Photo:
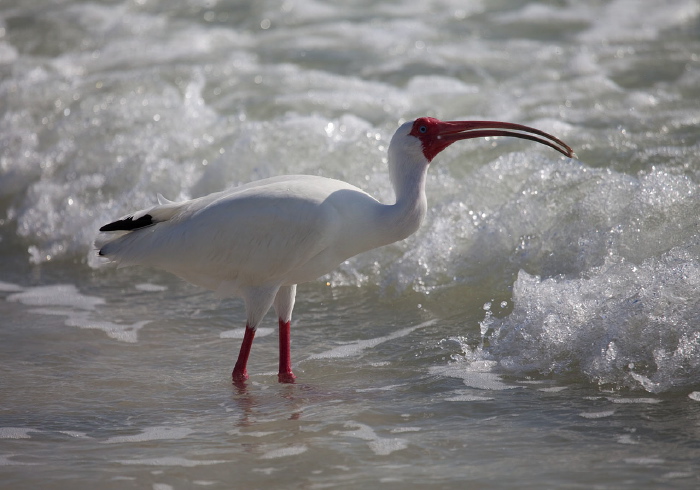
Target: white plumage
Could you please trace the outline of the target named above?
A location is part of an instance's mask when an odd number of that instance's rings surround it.
[[[506,135],[534,140],[552,147],[568,156],[574,155],[570,148],[552,136],[531,128],[512,124],[480,121],[466,122],[443,122],[430,118],[421,118],[401,126],[392,139],[389,149],[389,169],[397,200],[391,205],[382,204],[357,187],[338,180],[306,175],[284,176],[262,180],[185,202],[171,202],[159,196],[159,205],[134,213],[102,227],[100,231],[122,233],[106,238],[99,253],[121,266],[146,265],[169,271],[192,283],[214,291],[221,296],[241,296],[245,301],[247,316],[246,334],[233,375],[234,382],[243,382],[247,377],[246,365],[255,330],[270,307],[274,305],[279,318],[280,334],[280,382],[293,382],[289,341],[289,331],[297,284],[313,280],[331,271],[345,260],[362,252],[403,239],[417,230],[426,214],[425,179],[428,166],[434,156],[454,141],[475,137]]]

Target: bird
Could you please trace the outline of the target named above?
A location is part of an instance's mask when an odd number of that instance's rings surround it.
[[[249,379],[247,365],[256,330],[271,306],[277,314],[279,329],[279,360],[278,383],[295,383],[291,359],[291,321],[298,284],[312,281],[330,272],[347,259],[364,252],[405,239],[418,229],[426,216],[427,204],[425,186],[428,167],[438,154],[456,141],[476,138],[505,136],[526,139],[546,145],[570,158],[577,157],[570,146],[546,132],[519,124],[494,121],[443,121],[430,117],[422,117],[400,124],[388,146],[389,175],[395,194],[394,204],[383,204],[359,188],[343,181],[312,175],[287,175],[268,178],[182,202],[169,201],[158,193],[158,205],[127,215],[100,228],[103,238],[97,254],[120,266],[144,266],[162,269],[224,297],[237,296],[243,299],[246,315],[245,333],[232,374],[233,384],[241,385]]]

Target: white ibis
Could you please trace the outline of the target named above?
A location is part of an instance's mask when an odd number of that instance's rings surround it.
[[[281,176],[258,181],[184,202],[170,202],[158,195],[159,204],[126,216],[101,228],[101,232],[123,232],[108,238],[98,253],[121,266],[139,265],[156,267],[171,272],[192,283],[214,291],[223,296],[240,296],[245,302],[247,322],[239,355],[232,373],[233,380],[237,385],[248,379],[246,367],[256,329],[271,306],[275,308],[279,321],[279,382],[292,383],[295,378],[291,368],[290,325],[297,284],[313,280],[328,273],[345,260],[363,252],[404,239],[418,229],[426,214],[425,178],[430,162],[441,151],[457,140],[495,136],[509,136],[531,140],[551,147],[569,157],[575,156],[571,148],[560,140],[540,130],[516,124],[490,121],[467,121],[445,122],[430,117],[423,117],[400,126],[392,138],[388,151],[389,172],[396,196],[395,204],[383,204],[353,185],[333,179],[304,175]]]

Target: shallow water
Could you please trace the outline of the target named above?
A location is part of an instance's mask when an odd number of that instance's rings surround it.
[[[697,488],[700,478],[700,217],[700,6],[695,1],[507,2],[397,2],[369,3],[180,1],[8,2],[0,5],[0,483],[6,488],[182,488],[331,487],[620,488]],[[130,211],[151,205],[159,192],[171,199],[191,198],[259,178],[288,173],[309,173],[344,179],[389,202],[393,197],[385,166],[386,146],[399,122],[423,115],[449,119],[500,119],[527,124],[555,134],[574,147],[579,160],[569,160],[542,146],[500,138],[455,144],[434,160],[428,180],[429,213],[421,229],[406,241],[351,258],[328,276],[299,287],[291,338],[297,385],[278,385],[275,322],[269,317],[256,336],[247,389],[230,386],[230,374],[245,320],[240,299],[222,300],[157,270],[113,269],[100,265],[92,246],[98,227]]]

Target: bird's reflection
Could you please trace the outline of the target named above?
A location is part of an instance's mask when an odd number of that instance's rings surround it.
[[[300,420],[303,413],[303,406],[311,397],[322,394],[309,385],[288,383],[267,387],[259,383],[248,380],[243,381],[237,380],[232,383],[232,400],[239,409],[241,417],[236,426],[241,427],[249,427],[255,424],[258,417],[263,416],[267,419],[270,415],[279,415],[278,420]]]

